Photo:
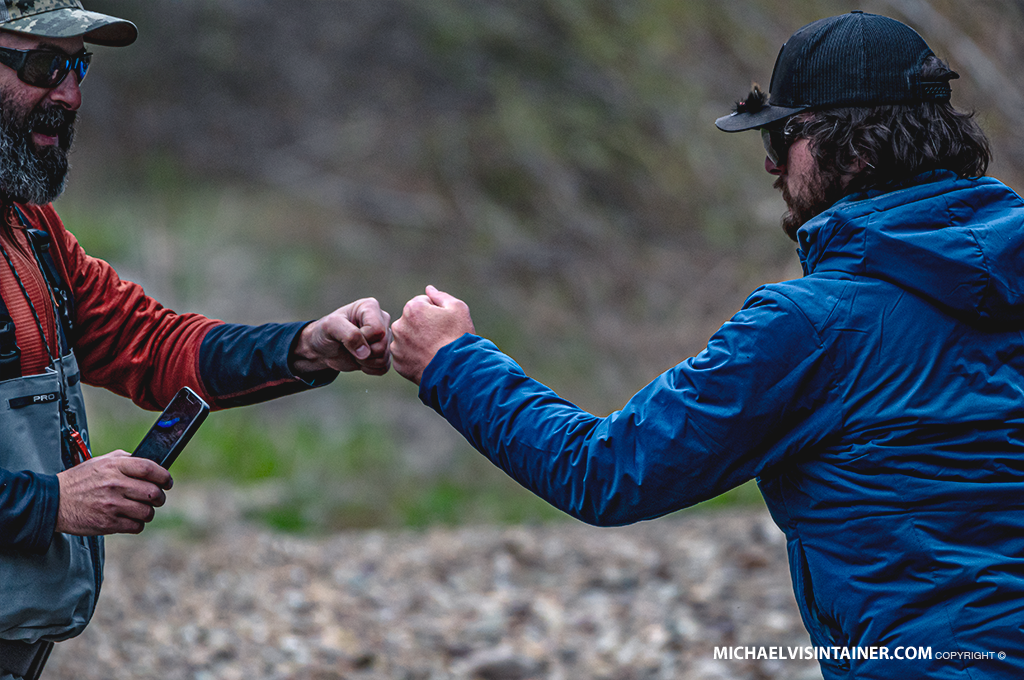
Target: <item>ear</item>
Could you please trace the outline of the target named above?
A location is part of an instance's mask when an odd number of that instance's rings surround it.
[[[858,179],[862,172],[869,167],[874,167],[865,159],[858,157],[850,164],[848,171],[841,177],[841,184],[844,189],[848,188],[855,180],[862,181]]]

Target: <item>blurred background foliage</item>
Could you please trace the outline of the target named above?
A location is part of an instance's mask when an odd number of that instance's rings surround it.
[[[767,87],[778,48],[800,25],[857,8],[910,22],[963,78],[954,82],[954,104],[976,110],[996,149],[991,173],[1019,189],[1022,169],[1024,3],[1007,0],[800,0],[307,0],[149,0],[139,3],[93,0],[87,6],[136,21],[141,39],[128,49],[98,48],[87,83],[70,188],[56,208],[89,252],[108,260],[168,306],[247,324],[313,318],[359,297],[375,295],[396,319],[406,301],[430,282],[469,302],[478,332],[494,340],[535,376],[601,416],[617,408],[656,374],[695,353],[758,284],[801,275],[793,246],[777,225],[784,206],[763,169],[763,152],[757,135],[723,135],[712,126],[755,81]],[[330,387],[286,400],[213,415],[174,468],[179,485],[236,494],[246,515],[289,530],[552,519],[561,516],[502,476],[418,401],[414,387],[393,373],[381,379],[344,374]],[[96,450],[132,448],[153,418],[116,396],[88,391]],[[758,502],[750,484],[725,502]],[[164,523],[177,522],[172,498]]]

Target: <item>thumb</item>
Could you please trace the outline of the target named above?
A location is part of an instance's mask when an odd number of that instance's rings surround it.
[[[350,353],[359,360],[363,360],[370,356],[372,351],[362,333],[356,333],[345,340],[343,344]]]
[[[445,307],[454,302],[458,302],[458,299],[447,293],[439,290],[432,285],[427,285],[426,290],[426,294],[431,301],[437,306],[441,307]]]

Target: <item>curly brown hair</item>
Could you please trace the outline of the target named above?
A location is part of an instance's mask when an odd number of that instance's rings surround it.
[[[959,112],[948,102],[928,102],[914,105],[884,105],[869,107],[834,108],[814,111],[809,115],[797,115],[790,122],[799,127],[798,136],[808,139],[814,156],[823,170],[854,176],[846,187],[847,193],[902,181],[931,170],[944,169],[952,171],[961,177],[979,177],[985,174],[991,158],[991,148],[988,139],[975,120],[975,112]],[[940,59],[930,56],[922,68],[922,80],[942,81],[957,77]]]

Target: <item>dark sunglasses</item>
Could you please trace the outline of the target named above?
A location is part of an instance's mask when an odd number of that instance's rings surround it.
[[[782,124],[764,128],[760,128],[763,143],[766,153],[773,164],[777,166],[783,164],[787,161],[789,148],[798,139],[805,129],[805,123],[795,118],[791,117]]]
[[[782,165],[783,159],[787,158],[788,148],[790,144],[786,143],[786,137],[781,129],[760,128],[762,140],[766,154],[773,164],[777,166]]]
[[[93,54],[84,51],[74,55],[70,55],[53,49],[40,49],[22,50],[0,47],[0,63],[17,71],[18,78],[23,82],[33,86],[50,89],[57,87],[71,71],[75,73],[80,84],[85,77]]]

